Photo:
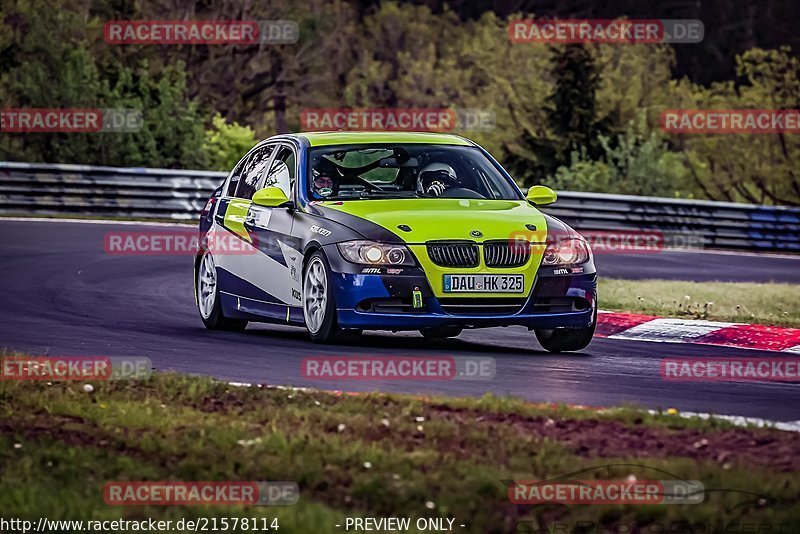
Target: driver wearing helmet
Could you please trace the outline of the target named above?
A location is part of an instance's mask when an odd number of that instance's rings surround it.
[[[445,163],[431,163],[426,166],[420,171],[417,181],[417,193],[428,196],[440,196],[448,189],[458,184],[458,178],[453,168],[449,165]]]
[[[313,197],[317,199],[323,199],[335,195],[338,185],[336,178],[339,174],[334,164],[325,158],[321,158],[319,162],[313,167],[311,188]]]

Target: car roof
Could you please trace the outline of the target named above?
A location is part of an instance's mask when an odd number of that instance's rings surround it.
[[[428,132],[387,132],[365,131],[361,132],[347,131],[334,131],[330,132],[314,132],[298,133],[296,137],[301,137],[308,141],[310,146],[319,146],[400,143],[440,144],[444,145],[475,146],[472,142],[462,137],[452,134]]]

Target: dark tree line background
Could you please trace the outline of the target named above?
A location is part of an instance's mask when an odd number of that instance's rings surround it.
[[[536,0],[484,1],[456,0],[444,1],[420,0],[413,3],[427,6],[436,11],[441,11],[446,5],[464,19],[477,19],[486,11],[492,11],[502,18],[518,13],[534,13],[541,18],[608,19],[623,17],[634,19],[698,19],[704,21],[706,33],[704,41],[700,45],[675,46],[676,64],[673,73],[678,78],[686,76],[693,81],[702,84],[736,78],[735,57],[752,48],[776,48],[784,44],[800,51],[800,34],[797,30],[797,24],[800,20],[800,2],[789,0],[680,0],[658,1],[626,0],[601,1],[593,0]],[[365,11],[381,3],[377,1],[360,1],[361,10]]]
[[[145,125],[138,133],[58,134],[0,134],[0,159],[111,165],[227,169],[256,139],[301,128],[300,113],[307,108],[370,107],[475,108],[491,112],[497,120],[494,130],[460,132],[485,146],[505,164],[521,184],[545,183],[564,189],[800,205],[799,144],[796,135],[680,135],[663,133],[657,125],[660,112],[672,108],[717,108],[796,109],[800,107],[800,37],[796,31],[800,4],[789,0],[617,1],[418,1],[414,2],[322,0],[205,0],[193,3],[176,0],[0,0],[0,108],[121,107],[142,110]],[[566,18],[700,19],[705,23],[705,41],[690,45],[538,45],[510,43],[506,32],[509,19],[532,16]],[[300,26],[300,41],[291,45],[216,46],[110,45],[103,41],[103,23],[118,20],[295,20]]]

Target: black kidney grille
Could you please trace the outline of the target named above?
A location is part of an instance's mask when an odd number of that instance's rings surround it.
[[[427,243],[427,250],[429,258],[437,265],[445,267],[475,267],[479,265],[478,246],[473,243]]]
[[[488,242],[484,244],[484,259],[487,267],[517,267],[525,265],[528,261],[530,257],[531,251],[530,243],[526,241],[508,240],[502,240],[504,241]]]

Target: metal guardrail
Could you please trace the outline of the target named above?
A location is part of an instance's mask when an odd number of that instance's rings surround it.
[[[558,201],[546,211],[580,230],[654,230],[673,235],[690,234],[702,237],[702,246],[706,248],[782,252],[800,252],[800,208],[765,206],[736,203],[590,193],[560,192]]]
[[[83,216],[193,220],[202,209],[209,195],[227,174],[219,172],[131,168],[97,167],[93,166],[0,162],[0,215]],[[578,230],[618,231],[623,230],[648,230],[701,236],[705,247],[723,249],[800,252],[800,208],[763,206],[734,203],[629,196],[593,193],[559,192],[559,201],[543,210],[563,220]]]

